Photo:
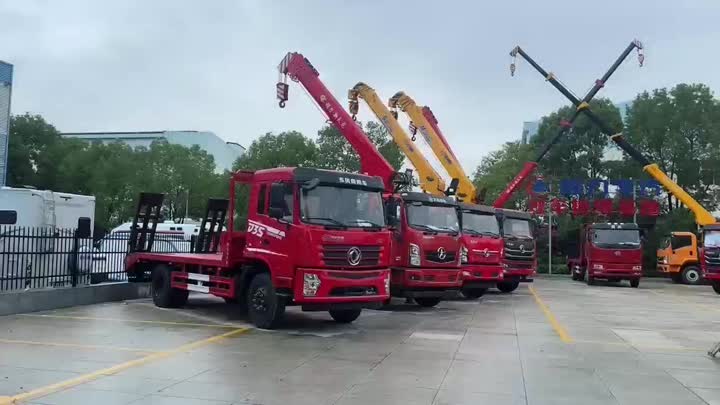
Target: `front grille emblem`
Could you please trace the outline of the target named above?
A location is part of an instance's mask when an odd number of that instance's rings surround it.
[[[520,248],[519,249],[521,253],[525,253],[525,247],[524,245],[520,245]]]
[[[437,256],[440,260],[444,260],[447,256],[447,255],[446,251],[444,247],[440,247],[437,251]]]
[[[362,259],[362,254],[361,250],[357,247],[351,247],[347,252],[347,257],[348,263],[352,266],[357,266],[360,262]]]

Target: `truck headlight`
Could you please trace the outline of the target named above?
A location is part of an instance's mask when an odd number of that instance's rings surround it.
[[[593,270],[604,270],[604,266],[601,264],[593,264]]]
[[[663,265],[664,264],[668,264],[668,257],[666,256],[664,256],[662,260]]]
[[[409,246],[409,253],[410,259],[409,257],[410,265],[413,266],[420,266],[421,264],[421,260],[420,249],[418,245],[410,243]]]
[[[305,273],[303,277],[303,295],[306,296],[316,296],[316,295],[321,284],[321,281],[317,274],[309,273]]]
[[[642,270],[642,266],[640,265],[636,265],[631,268],[635,271],[640,271]]]
[[[460,262],[461,264],[468,263],[468,250],[465,246],[461,246],[460,253]]]
[[[385,290],[387,294],[390,294],[390,283],[391,277],[390,273],[388,273],[384,281],[385,286]]]

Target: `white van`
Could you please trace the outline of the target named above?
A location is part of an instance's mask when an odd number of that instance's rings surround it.
[[[42,287],[65,284],[70,281],[69,272],[70,255],[72,251],[73,233],[81,221],[91,229],[94,223],[95,207],[95,197],[27,188],[18,188],[2,187],[0,191],[0,290]],[[89,263],[78,263],[87,273]]]

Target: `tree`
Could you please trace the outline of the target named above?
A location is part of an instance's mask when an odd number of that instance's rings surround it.
[[[48,180],[48,176],[57,171],[52,166],[52,157],[48,152],[60,142],[61,138],[56,128],[47,122],[40,116],[27,114],[11,117],[8,156],[8,184],[16,186],[31,185],[41,188],[51,188],[52,184]]]
[[[532,148],[530,145],[524,145],[517,142],[508,142],[503,145],[500,150],[493,151],[482,159],[473,176],[473,181],[477,188],[486,192],[485,203],[491,203],[495,200],[511,181],[519,172],[525,163],[531,158]],[[522,192],[518,192],[511,201],[509,207],[519,207],[524,195]]]
[[[669,91],[665,88],[639,94],[628,111],[626,130],[626,137],[628,141],[662,169],[665,173],[710,210],[717,206],[717,190],[713,187],[719,179],[720,173],[717,169],[720,165],[720,105],[709,88],[702,84],[679,84]],[[666,205],[668,210],[679,207],[679,202],[668,194]],[[626,156],[625,164],[633,166],[637,172],[637,162],[631,161]]]
[[[313,166],[317,158],[317,147],[313,141],[300,133],[295,131],[278,133],[277,135],[268,133],[253,141],[246,153],[237,160],[233,167],[234,170],[243,169],[254,170],[281,167],[292,167]]]
[[[337,128],[330,126],[324,126],[318,133],[318,138],[317,142],[318,148],[318,167],[334,170],[350,172],[360,172],[360,161],[358,155],[342,134]],[[402,165],[404,158],[402,153],[392,139],[384,126],[376,122],[370,121],[365,125],[365,132],[370,140],[395,170],[399,170]]]
[[[559,178],[574,178],[587,179],[607,176],[607,168],[603,158],[610,141],[607,135],[602,133],[598,127],[588,119],[585,114],[581,114],[575,121],[572,128],[550,151],[539,164],[538,171],[544,175]],[[569,120],[576,108],[568,106],[560,109],[543,118],[538,129],[538,133],[530,142],[535,151],[539,151],[553,139],[561,129],[560,120]],[[593,112],[606,122],[610,128],[616,128],[619,133],[622,128],[622,122],[619,110],[608,99],[597,99],[590,103]]]

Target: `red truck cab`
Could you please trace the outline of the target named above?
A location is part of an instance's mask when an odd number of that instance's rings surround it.
[[[307,311],[328,311],[337,322],[351,322],[359,316],[362,308],[376,308],[389,298],[390,233],[386,226],[382,199],[383,183],[380,178],[356,174],[305,168],[278,168],[253,172],[241,170],[232,176],[229,200],[211,200],[219,209],[209,210],[202,226],[195,253],[152,253],[147,245],[152,243],[153,219],[157,220],[161,203],[149,204],[141,199],[131,233],[131,251],[126,260],[126,270],[131,281],[151,280],[155,305],[163,307],[180,307],[187,301],[189,291],[202,292],[247,304],[250,320],[261,328],[274,328],[282,317],[286,306],[296,305]],[[229,213],[227,231],[213,235],[213,229],[221,229],[226,209]],[[249,194],[238,188],[247,185]]]
[[[461,258],[463,282],[462,289],[463,295],[468,298],[478,298],[484,294],[488,288],[495,287],[499,281],[503,281],[503,272],[502,259],[504,255],[504,245],[495,208],[483,205],[458,203],[458,217],[460,221],[462,231],[461,242]]]
[[[455,297],[462,284],[460,261],[460,230],[456,210],[457,204],[452,198],[435,196],[419,192],[401,192],[387,198],[388,221],[393,228],[391,294],[397,297],[413,298],[419,305],[427,307],[435,306],[444,298]]]
[[[604,279],[611,281],[629,280],[632,287],[637,289],[642,275],[642,245],[639,227],[633,223],[594,223],[583,226],[580,233],[579,250],[575,256],[568,258],[568,264],[573,280],[585,280],[588,285],[592,285],[596,279]]]
[[[701,260],[703,278],[711,284],[715,292],[720,294],[720,224],[705,225],[702,229],[702,247],[698,249],[698,254]]]
[[[536,244],[534,236],[534,221],[530,213],[515,210],[496,208],[504,245],[501,265],[503,269],[503,281],[497,282],[497,288],[502,292],[509,293],[518,288],[520,282],[533,282],[532,276],[536,275],[537,265]]]

